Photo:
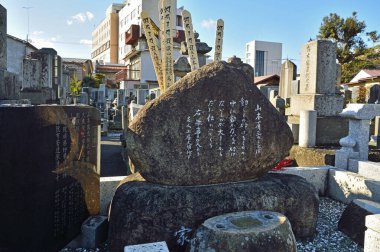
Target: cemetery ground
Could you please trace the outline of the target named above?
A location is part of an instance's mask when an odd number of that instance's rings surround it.
[[[360,252],[364,250],[346,235],[338,230],[338,222],[343,212],[347,205],[343,203],[333,200],[327,197],[320,197],[319,211],[315,236],[313,239],[303,240],[297,239],[297,251],[302,252],[318,252],[316,251],[337,252]],[[101,140],[101,177],[118,176],[126,176],[128,170],[125,166],[120,153],[121,149],[120,132],[115,131],[113,132],[109,132],[107,136],[103,136]],[[107,240],[94,249],[84,248],[64,248],[59,252],[110,252],[109,244]],[[369,154],[370,160],[378,161],[380,156],[380,150],[376,149],[372,149]]]

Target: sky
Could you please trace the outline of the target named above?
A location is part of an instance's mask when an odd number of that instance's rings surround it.
[[[283,44],[283,59],[289,58],[299,65],[301,47],[311,38],[315,38],[317,34],[323,18],[331,13],[336,13],[343,17],[349,17],[353,11],[358,12],[358,18],[365,21],[367,25],[367,31],[380,30],[380,20],[377,13],[380,8],[380,0],[253,0],[177,0],[177,7],[184,6],[192,15],[194,29],[200,34],[200,39],[213,48],[215,41],[215,28],[216,20],[220,18],[224,20],[225,25],[223,51],[223,61],[234,55],[244,60],[245,44],[253,40],[279,42]],[[62,57],[90,58],[91,52],[91,33],[95,26],[100,23],[105,16],[105,10],[112,3],[121,3],[121,0],[0,0],[0,4],[7,8],[8,14],[8,34],[21,38],[26,39],[29,26],[29,38],[36,47],[54,47]]]

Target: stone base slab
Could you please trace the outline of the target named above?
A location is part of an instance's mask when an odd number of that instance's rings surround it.
[[[375,181],[368,179],[356,173],[350,172],[345,170],[331,169],[329,170],[328,187],[328,196],[334,199],[347,204],[356,199],[365,199],[373,201],[380,203],[380,182]]]
[[[328,176],[329,170],[333,168],[332,166],[316,166],[314,167],[287,167],[282,170],[276,171],[274,172],[276,173],[280,173],[291,174],[299,176],[305,178],[308,182],[312,184],[318,192],[319,196],[325,196],[327,191],[328,180]]]
[[[101,177],[100,180],[100,215],[104,216],[108,216],[108,211],[110,203],[118,186],[122,180],[126,178],[126,176],[118,176],[114,177]]]
[[[290,111],[290,115],[299,115],[301,110],[317,110],[317,116],[338,116],[342,112],[344,105],[344,97],[334,94],[303,94],[301,95],[296,95],[291,97]]]
[[[334,166],[335,156],[335,152],[337,151],[333,149],[315,148],[307,148],[299,147],[298,145],[294,145],[291,149],[289,154],[290,158],[295,160],[298,166],[302,167],[309,166],[314,166],[312,167],[319,166],[324,166],[328,165],[330,166]]]
[[[358,161],[358,173],[363,176],[367,178],[372,179],[379,181],[380,181],[380,163],[373,162],[367,161]]]
[[[158,241],[166,241],[170,251],[178,251],[185,248],[178,241],[180,237],[173,235],[177,232],[183,238],[190,238],[194,232],[206,219],[223,214],[240,211],[263,210],[281,213],[287,217],[291,224],[295,237],[302,238],[310,238],[314,235],[319,206],[319,200],[318,195],[314,187],[304,179],[295,175],[271,173],[256,180],[240,182],[200,186],[170,186],[138,181],[127,181],[118,187],[112,202],[110,214],[109,239],[111,251],[118,252],[128,245],[147,243]]]

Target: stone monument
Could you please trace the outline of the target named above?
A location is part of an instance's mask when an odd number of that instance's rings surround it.
[[[203,42],[201,42],[199,38],[199,35],[196,31],[194,34],[196,42],[196,47],[198,55],[199,65],[200,67],[206,65],[206,61],[207,57],[206,54],[210,52],[212,49],[212,47],[209,47],[207,43]],[[187,44],[186,42],[181,42],[181,54],[184,55],[188,55],[188,51]]]
[[[163,94],[143,107],[129,125],[126,135],[126,145],[136,173],[126,178],[118,188],[113,199],[110,214],[109,238],[111,251],[121,251],[125,245],[147,243],[157,241],[166,241],[171,252],[185,249],[191,236],[202,222],[211,217],[238,211],[263,210],[282,213],[288,218],[296,237],[312,237],[315,230],[318,211],[318,196],[314,187],[301,177],[283,174],[267,174],[275,165],[287,155],[293,143],[292,134],[284,118],[270,103],[257,87],[253,85],[243,70],[237,68],[225,62],[221,61],[212,63],[188,74]]]
[[[81,223],[90,215],[99,215],[99,180],[100,168],[99,147],[100,143],[98,139],[100,120],[98,111],[94,108],[87,106],[0,106],[0,118],[7,118],[0,121],[1,140],[0,145],[0,213],[3,218],[0,228],[0,251],[57,251],[62,248],[81,232]]]
[[[347,134],[348,130],[348,124],[346,120],[342,120],[338,115],[343,110],[344,104],[344,98],[340,94],[336,93],[336,44],[328,40],[318,40],[309,42],[302,48],[301,57],[301,65],[300,84],[299,95],[291,95],[290,108],[287,112],[288,118],[288,123],[299,125],[300,110],[313,110],[317,111],[316,145],[323,145],[338,144],[339,140]]]
[[[286,100],[297,93],[292,93],[292,81],[295,81],[297,76],[297,67],[292,61],[288,60],[287,60],[282,64],[281,69],[280,82],[279,89],[279,93],[280,97]]]

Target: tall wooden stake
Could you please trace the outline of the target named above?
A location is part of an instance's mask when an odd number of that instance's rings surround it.
[[[158,82],[160,89],[161,94],[164,93],[165,89],[163,81],[163,75],[161,57],[159,53],[157,42],[153,28],[151,24],[151,20],[147,12],[143,11],[141,13],[141,18],[144,30],[150,53],[153,63]]]
[[[222,59],[223,40],[224,30],[224,22],[222,19],[218,19],[217,22],[216,37],[215,44],[215,48],[214,61],[221,61]]]
[[[199,64],[197,51],[196,46],[196,42],[195,40],[193,27],[191,15],[189,11],[185,10],[182,13],[183,22],[185,30],[186,40],[189,58],[190,60],[191,70],[193,71],[199,69]]]

